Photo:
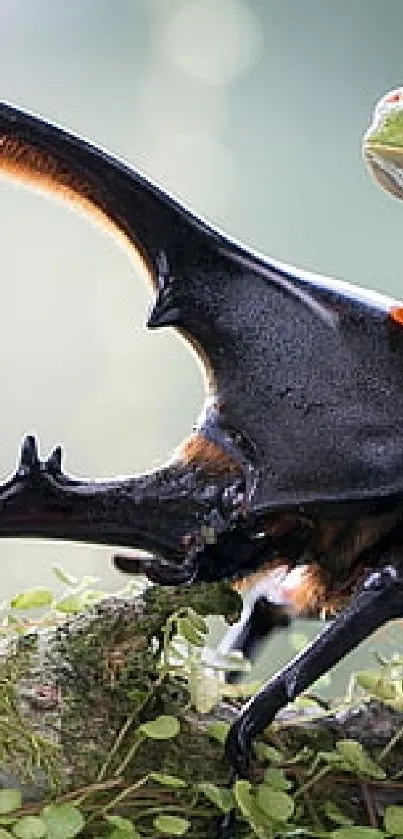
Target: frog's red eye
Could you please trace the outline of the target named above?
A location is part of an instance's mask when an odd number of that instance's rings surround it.
[[[398,91],[393,91],[388,94],[385,98],[385,103],[390,104],[394,104],[399,102],[403,100],[403,91],[401,90],[396,90]]]

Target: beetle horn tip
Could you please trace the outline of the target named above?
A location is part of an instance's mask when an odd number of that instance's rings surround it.
[[[57,445],[53,450],[47,459],[45,463],[45,471],[46,471],[52,474],[58,474],[61,472],[62,458],[62,447]]]
[[[27,435],[22,442],[18,467],[18,473],[21,477],[32,472],[35,468],[39,468],[40,463],[36,438],[32,435]]]

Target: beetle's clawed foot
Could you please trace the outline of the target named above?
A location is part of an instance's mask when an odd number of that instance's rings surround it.
[[[229,812],[224,814],[224,815],[219,821],[216,835],[216,839],[232,839],[233,835],[233,831],[235,819],[235,815],[233,809]]]
[[[45,462],[40,460],[37,443],[35,436],[29,435],[24,438],[21,448],[20,459],[17,468],[16,477],[25,481],[38,476],[40,474],[56,475],[61,473],[62,453],[62,448],[59,446],[55,447]]]
[[[247,718],[241,715],[232,725],[229,731],[225,745],[225,755],[231,769],[232,774],[235,778],[239,779],[248,777],[252,739],[251,730]]]
[[[238,780],[246,778],[248,774],[252,741],[251,731],[247,718],[241,715],[232,725],[229,731],[225,745],[225,755],[231,769],[229,783],[230,788]],[[216,839],[232,839],[235,820],[235,810],[225,813],[219,821],[216,835]]]
[[[112,560],[113,564],[118,571],[132,575],[145,575],[154,582],[154,580],[149,576],[158,565],[159,565],[158,560],[154,561],[148,557],[140,554],[132,553],[130,555],[118,554],[113,555]]]
[[[131,555],[115,554],[112,559],[115,568],[121,572],[133,575],[146,575],[149,581],[162,585],[174,585],[189,584],[195,580],[197,571],[197,566],[194,561],[190,557],[180,562],[170,561],[155,555],[151,557],[146,555],[132,554]]]

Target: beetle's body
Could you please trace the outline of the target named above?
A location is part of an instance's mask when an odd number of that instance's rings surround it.
[[[141,476],[108,482],[77,481],[62,473],[60,448],[44,462],[40,461],[33,437],[25,439],[17,472],[0,490],[0,536],[32,535],[145,548],[152,557],[116,557],[120,570],[146,572],[151,580],[164,584],[223,579],[264,581],[268,616],[258,630],[262,635],[284,622],[284,612],[310,614],[345,608],[313,646],[275,677],[245,709],[228,740],[227,751],[233,764],[242,772],[251,736],[268,722],[276,712],[380,624],[403,613],[403,303],[346,284],[307,274],[253,254],[205,224],[132,169],[64,130],[4,103],[0,105],[0,171],[74,201],[123,236],[145,266],[156,296],[148,321],[149,327],[174,326],[196,351],[206,373],[206,407],[194,431],[164,467]],[[253,649],[253,619],[248,637],[234,642],[247,650]],[[276,599],[281,609],[271,609]]]

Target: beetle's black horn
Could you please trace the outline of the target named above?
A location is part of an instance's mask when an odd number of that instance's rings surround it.
[[[22,444],[19,460],[15,474],[0,487],[0,537],[34,536],[92,543],[135,547],[149,552],[159,558],[139,557],[137,562],[117,556],[115,565],[122,570],[133,572],[133,566],[156,581],[172,584],[189,580],[196,575],[192,559],[212,536],[213,531],[217,536],[228,526],[221,508],[221,499],[229,479],[215,477],[179,459],[157,470],[137,476],[107,481],[79,481],[61,471],[61,447],[56,447],[47,459],[41,461],[35,437],[27,435]]]
[[[140,257],[156,290],[161,292],[161,282],[169,282],[171,277],[181,272],[182,264],[189,264],[189,254],[196,255],[206,247],[205,225],[186,211],[169,196],[122,162],[96,147],[59,127],[4,102],[0,102],[0,173],[71,201],[122,236]],[[185,255],[183,247],[184,238],[187,245]]]
[[[217,420],[208,422],[210,435],[190,447],[189,452],[157,470],[143,475],[104,482],[76,480],[62,472],[60,447],[55,448],[46,460],[41,460],[34,437],[24,439],[17,471],[0,489],[0,536],[35,536],[143,549],[159,557],[159,561],[145,559],[136,564],[152,578],[166,583],[192,579],[195,575],[192,559],[219,534],[228,528],[237,505],[237,482],[243,479],[244,459],[238,460],[238,447],[222,445],[231,436],[217,428]],[[135,171],[102,150],[52,124],[3,102],[0,106],[0,172],[75,202],[123,235],[144,262],[156,292],[149,324],[154,327],[179,322],[189,303],[190,278],[209,268],[216,244],[216,233]],[[204,349],[204,331],[192,343],[206,360],[209,354]],[[128,571],[128,560],[117,558],[116,564]],[[209,367],[210,384],[214,376]]]

